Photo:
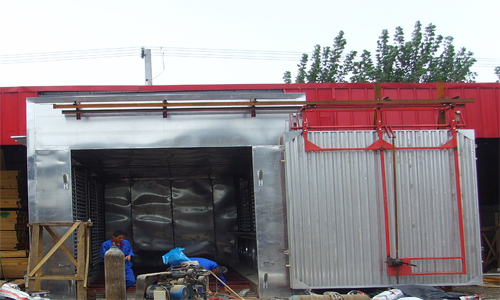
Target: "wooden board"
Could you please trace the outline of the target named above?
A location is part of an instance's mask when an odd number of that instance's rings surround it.
[[[9,230],[16,230],[16,226],[18,222],[18,215],[16,211],[0,211],[0,231]]]
[[[1,199],[5,199],[18,198],[19,197],[19,193],[18,189],[0,189],[0,197]]]
[[[0,231],[15,231],[17,226],[17,223],[15,222],[9,222],[2,219],[0,219]]]
[[[17,232],[15,231],[1,231],[0,234],[0,250],[17,250],[16,248],[18,243]]]
[[[9,251],[0,251],[0,257],[3,258],[27,258],[29,253],[29,251],[25,250],[13,250]]]
[[[14,198],[10,199],[6,198],[0,198],[0,209],[17,208],[21,208],[21,203],[19,198]],[[1,192],[0,195],[1,197]]]
[[[15,170],[16,171],[9,171],[3,170],[1,171],[0,172],[0,188],[3,189],[13,189],[13,188],[17,189],[18,187],[18,179],[19,171]]]
[[[27,270],[28,258],[2,258],[0,261],[1,266],[0,269],[0,277],[5,278],[23,278],[25,274],[26,276]]]
[[[0,180],[9,179],[17,179],[18,174],[19,176],[19,171],[17,170],[1,170],[0,173]]]
[[[2,179],[0,182],[0,188],[3,189],[16,189],[18,188],[18,184],[17,179],[13,179],[5,180]]]
[[[483,278],[484,283],[486,284],[490,284],[500,286],[500,276],[490,276],[484,275]]]

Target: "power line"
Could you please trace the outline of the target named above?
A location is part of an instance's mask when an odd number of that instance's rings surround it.
[[[302,52],[284,51],[254,50],[219,49],[205,48],[194,48],[172,47],[151,47],[152,55],[156,56],[161,55],[182,57],[221,58],[250,59],[275,60],[291,60],[296,61],[300,59]]]
[[[170,57],[202,58],[238,59],[259,60],[273,60],[298,62],[304,52],[289,51],[251,50],[225,49],[203,48],[171,47],[149,47],[153,56]],[[50,52],[36,53],[16,54],[0,55],[0,64],[10,64],[33,63],[56,61],[109,58],[139,56],[141,52],[141,47],[123,47],[119,48],[111,48]],[[476,58],[477,62],[473,67],[495,67],[500,65],[500,59],[496,58]]]
[[[33,53],[20,54],[0,55],[0,64],[7,64],[30,63],[40,62],[57,61],[72,60],[89,59],[106,58],[130,56],[136,56],[140,54],[140,50],[137,48],[128,47],[130,48],[119,48],[97,49],[84,50],[66,51],[55,52]]]
[[[201,58],[214,58],[237,59],[277,60],[288,60],[297,61],[302,53],[298,52],[282,51],[241,50],[221,49],[197,48],[165,47],[150,47],[153,56],[159,56],[192,57]],[[112,48],[68,51],[36,53],[0,55],[0,64],[14,64],[69,60],[92,59],[119,57],[136,56],[140,55],[140,47],[127,47],[125,48]]]

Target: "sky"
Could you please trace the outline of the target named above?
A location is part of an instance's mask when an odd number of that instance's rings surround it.
[[[283,73],[290,70],[294,78],[301,53],[310,53],[316,45],[331,46],[336,35],[343,29],[347,42],[346,51],[355,50],[360,52],[364,49],[375,52],[377,40],[383,29],[387,29],[392,38],[397,26],[402,26],[408,41],[416,21],[420,21],[424,27],[430,23],[436,25],[437,34],[454,37],[454,45],[473,52],[478,61],[472,70],[478,73],[476,82],[493,82],[498,79],[493,70],[495,66],[500,66],[500,47],[499,28],[500,0],[422,0],[418,1],[394,0],[353,0],[349,1],[325,0],[254,0],[250,1],[230,0],[98,0],[75,1],[71,0],[0,0],[0,87],[19,86],[114,85],[145,85],[145,61],[141,57],[141,47],[152,50],[153,85],[248,84],[283,83]],[[72,58],[63,60],[63,56]]]

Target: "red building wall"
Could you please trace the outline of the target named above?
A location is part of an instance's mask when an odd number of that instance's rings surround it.
[[[0,145],[17,145],[11,136],[26,136],[26,98],[35,97],[44,92],[83,92],[112,91],[149,92],[202,91],[261,90],[282,90],[288,93],[305,93],[308,101],[355,100],[375,100],[375,89],[372,83],[318,83],[316,84],[260,84],[238,85],[197,85],[175,86],[76,86],[54,87],[16,87],[0,88]],[[464,99],[474,98],[476,103],[468,103],[463,110],[462,115],[468,128],[475,129],[477,138],[500,138],[500,83],[445,83],[445,96],[450,98],[457,97]],[[381,95],[394,100],[415,99],[438,99],[437,83],[381,83]],[[373,120],[373,113],[367,112],[348,112],[344,113],[326,112],[320,112],[317,117],[318,125],[339,125],[370,124]],[[394,124],[411,124],[436,123],[436,116],[427,112],[413,112],[393,112],[388,116]]]

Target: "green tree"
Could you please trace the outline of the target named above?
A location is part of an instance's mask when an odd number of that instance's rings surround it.
[[[500,82],[500,66],[496,66],[498,67],[495,67],[494,71],[498,78],[497,82]]]
[[[371,53],[365,49],[361,55],[361,59],[353,62],[352,71],[352,75],[350,78],[350,82],[370,82],[375,81],[375,71],[373,61],[371,57]]]
[[[375,69],[374,76],[375,81],[380,82],[395,82],[395,76],[396,76],[394,68],[396,63],[397,49],[394,45],[389,44],[389,33],[387,29],[382,30],[382,34],[377,42],[377,48],[375,57],[376,59],[376,66],[373,68]]]
[[[321,54],[321,47],[320,45],[316,45],[313,52],[312,57],[311,56],[312,63],[306,76],[307,78],[307,82],[318,82],[318,77],[321,76],[322,71],[321,68],[322,59]]]
[[[324,51],[323,59],[325,60],[323,68],[323,76],[321,77],[322,81],[321,82],[344,82],[344,72],[343,71],[344,65],[342,61],[343,56],[343,52],[347,43],[344,37],[344,32],[340,31],[334,40],[332,48],[328,48],[328,51]]]
[[[345,48],[346,42],[343,31],[340,31],[338,35],[334,39],[332,47],[322,47],[319,45],[315,45],[310,61],[308,54],[304,53],[298,65],[297,64],[298,70],[295,82],[299,83],[334,82],[346,82],[346,77],[352,70],[354,64],[354,60],[356,56],[356,51],[352,51],[345,56],[342,54]],[[286,71],[283,76],[285,83],[291,76],[291,71]]]
[[[445,37],[436,34],[436,26],[430,23],[422,32],[422,24],[417,20],[412,33],[411,40],[406,41],[403,28],[397,26],[391,43],[388,29],[384,29],[378,39],[374,59],[369,51],[363,50],[358,59],[356,50],[343,55],[347,42],[342,31],[335,37],[332,48],[316,45],[313,52],[311,62],[309,62],[307,54],[303,54],[297,75],[296,82],[362,82],[433,82],[437,81],[458,82],[472,82],[478,74],[469,70],[476,61],[471,52],[462,47],[457,52],[451,36]]]
[[[284,74],[283,78],[284,82],[288,84],[291,83],[292,83],[291,76],[292,76],[290,71],[286,71]]]
[[[298,70],[295,83],[305,83],[306,76],[306,72],[308,59],[308,55],[304,53],[302,56],[302,58],[299,64],[297,65],[299,69]]]

